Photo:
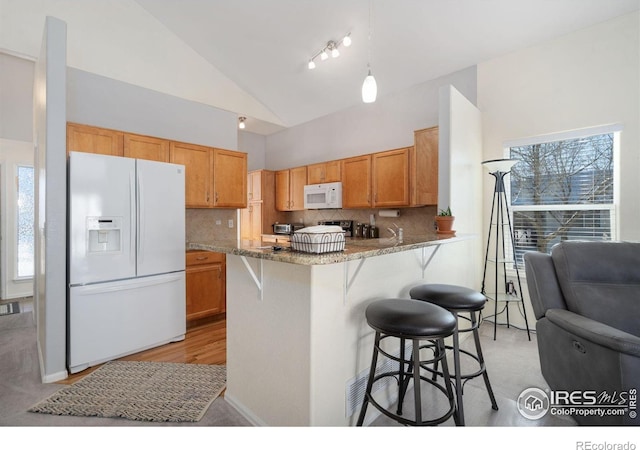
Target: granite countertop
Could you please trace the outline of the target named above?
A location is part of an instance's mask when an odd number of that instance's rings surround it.
[[[421,236],[405,236],[402,242],[394,238],[362,239],[346,238],[345,251],[318,254],[293,251],[283,246],[281,250],[274,250],[274,244],[260,241],[235,240],[231,241],[209,241],[187,242],[186,250],[205,250],[295,264],[308,265],[317,265],[337,263],[377,256],[437,245],[457,242],[475,237],[475,235],[467,234],[453,236],[432,233]]]

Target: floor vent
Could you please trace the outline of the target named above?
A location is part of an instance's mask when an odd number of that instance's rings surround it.
[[[359,413],[363,401],[369,374],[369,367],[361,372],[355,377],[347,381],[346,386],[346,417],[350,417],[355,413]],[[381,354],[378,358],[378,364],[376,370],[376,375],[385,372],[398,370],[398,363],[390,359],[383,357]],[[396,383],[393,377],[387,377],[379,381],[374,384],[372,393],[388,387],[390,383]],[[412,344],[410,343],[406,346],[405,355],[411,355]],[[400,348],[394,353],[391,354],[394,356],[399,356]]]

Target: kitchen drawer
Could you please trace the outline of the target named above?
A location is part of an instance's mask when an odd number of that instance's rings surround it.
[[[225,261],[225,254],[223,253],[214,252],[197,250],[191,250],[186,252],[186,267],[197,265],[209,264],[216,263],[221,263]]]

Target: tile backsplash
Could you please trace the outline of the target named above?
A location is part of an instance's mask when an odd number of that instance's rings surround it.
[[[371,214],[374,215],[375,224],[379,229],[379,237],[388,237],[392,235],[387,229],[395,224],[404,229],[404,236],[421,235],[434,230],[434,217],[437,211],[435,206],[411,208],[398,208],[400,217],[380,217],[378,209],[347,209],[313,210],[298,211],[287,213],[287,222],[303,222],[306,226],[316,225],[319,221],[334,220],[353,220],[354,224],[358,222],[369,224]],[[238,237],[237,209],[186,209],[186,233],[187,241],[201,241],[234,240]],[[233,227],[229,227],[229,220],[233,221]]]
[[[237,238],[238,230],[237,215],[237,209],[186,209],[186,236],[187,242],[194,241],[200,241],[233,240]],[[233,226],[229,227],[229,220],[233,220]]]
[[[379,229],[380,237],[388,237],[392,235],[387,229],[395,224],[399,227],[403,228],[405,236],[417,235],[421,235],[434,230],[434,217],[437,211],[435,206],[426,206],[428,207],[406,208],[389,208],[399,210],[399,217],[380,217],[379,213],[380,209],[351,209],[329,210],[308,210],[297,213],[293,213],[296,220],[302,218],[306,225],[316,225],[318,221],[333,220],[353,220],[354,224],[358,222],[368,224],[370,223],[371,215],[374,215],[375,224]]]

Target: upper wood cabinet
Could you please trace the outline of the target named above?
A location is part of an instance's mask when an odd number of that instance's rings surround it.
[[[409,176],[410,148],[401,148],[372,154],[372,175],[373,207],[388,207],[409,206],[410,199]]]
[[[307,166],[300,167],[277,171],[275,175],[276,209],[280,211],[295,211],[304,209],[304,187],[307,183]]]
[[[165,139],[72,123],[67,123],[67,151],[79,151],[181,164],[185,166],[185,203],[187,208],[244,208],[247,204],[247,153],[173,141]]]
[[[372,206],[371,191],[371,155],[363,155],[342,160],[342,165],[343,203],[343,208],[368,208]]]
[[[255,170],[248,173],[247,182],[247,199],[249,202],[254,201],[258,201],[262,200],[262,186],[264,182],[264,178],[263,173],[266,173],[266,171],[259,170]],[[276,193],[274,191],[272,194]]]
[[[309,165],[307,167],[307,184],[315,184],[335,182],[341,181],[341,161],[339,160],[325,162]]]
[[[185,202],[187,208],[209,208],[213,206],[212,186],[213,160],[213,153],[211,148],[203,146],[176,142],[170,142],[170,162],[185,165]]]
[[[124,133],[119,131],[72,123],[67,123],[67,153],[71,151],[75,151],[108,155],[115,156],[123,156],[123,137]]]
[[[214,194],[213,207],[236,208],[245,208],[247,205],[247,154],[242,152],[233,151],[221,149],[213,149],[213,186]]]
[[[412,190],[411,193],[411,206],[436,205],[438,194],[438,176],[439,130],[437,126],[425,129],[414,131],[414,147],[411,157],[411,167],[410,172]]]
[[[163,139],[147,136],[125,133],[124,136],[124,156],[133,158],[166,162],[170,162],[170,141]]]
[[[267,170],[257,170],[249,172],[248,177],[248,202],[247,207],[241,210],[241,219],[240,230],[242,239],[258,241],[262,239],[262,235],[272,233],[272,225],[276,222],[287,222],[287,212],[276,211],[275,178],[275,172]]]

